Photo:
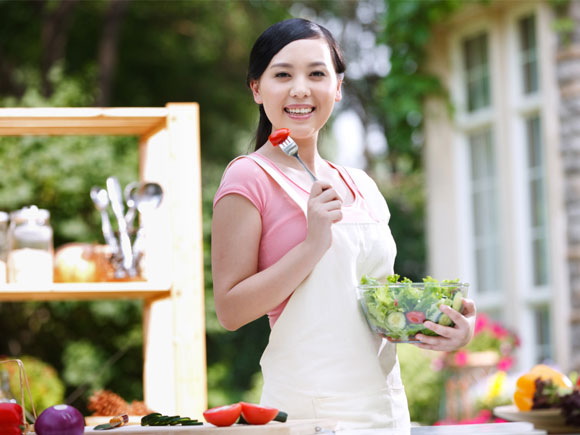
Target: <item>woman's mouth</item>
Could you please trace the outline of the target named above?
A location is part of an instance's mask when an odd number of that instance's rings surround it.
[[[311,113],[315,111],[314,107],[309,107],[293,108],[287,107],[283,109],[285,110],[284,111],[290,115],[299,116],[309,115]]]

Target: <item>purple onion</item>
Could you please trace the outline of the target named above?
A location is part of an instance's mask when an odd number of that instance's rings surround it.
[[[41,435],[79,435],[83,434],[85,425],[84,418],[80,412],[74,407],[64,404],[60,404],[45,409],[38,417],[34,425],[36,434]]]

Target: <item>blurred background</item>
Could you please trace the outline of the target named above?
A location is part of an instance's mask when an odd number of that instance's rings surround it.
[[[258,113],[245,83],[248,54],[255,39],[270,24],[289,17],[310,18],[331,30],[343,48],[347,64],[343,98],[322,138],[323,156],[344,165],[364,168],[377,182],[391,209],[391,228],[399,248],[394,271],[415,281],[429,275],[439,279],[459,279],[471,283],[470,294],[480,309],[476,338],[470,348],[447,356],[420,351],[409,344],[398,347],[413,420],[426,424],[441,421],[491,417],[480,412],[509,401],[512,376],[538,362],[551,362],[567,372],[578,367],[580,286],[578,156],[580,103],[578,13],[579,1],[352,0],[348,1],[176,0],[50,0],[28,1],[0,0],[0,107],[164,107],[167,102],[196,102],[200,104],[206,303],[208,399],[210,407],[241,400],[258,401],[261,382],[258,361],[268,339],[269,327],[266,317],[231,333],[217,323],[213,305],[210,251],[212,201],[225,165],[237,155],[250,151]],[[142,303],[138,301],[0,303],[0,357],[25,357],[28,370],[40,373],[35,383],[47,406],[64,400],[87,413],[87,400],[96,390],[111,390],[129,402],[142,400]],[[33,203],[51,212],[55,248],[69,242],[101,242],[100,217],[89,197],[90,188],[114,174],[124,185],[138,178],[137,137],[0,137],[0,210],[12,211]]]

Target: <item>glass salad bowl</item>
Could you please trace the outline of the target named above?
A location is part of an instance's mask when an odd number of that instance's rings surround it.
[[[448,305],[460,313],[463,309],[463,298],[467,296],[469,284],[447,280],[440,282],[428,277],[421,283],[412,282],[406,279],[398,282],[398,276],[395,275],[384,280],[378,280],[363,275],[360,283],[357,287],[357,296],[361,304],[363,312],[370,327],[374,332],[392,342],[399,343],[414,343],[419,341],[414,338],[417,333],[434,336],[439,335],[422,325],[427,320],[446,326],[454,326],[453,321],[438,308],[442,304]]]

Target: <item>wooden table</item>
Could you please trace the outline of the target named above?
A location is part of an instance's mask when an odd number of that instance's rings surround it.
[[[184,427],[179,426],[167,427],[144,427],[131,425],[109,431],[95,431],[90,428],[85,429],[85,434],[120,435],[218,435],[316,435],[320,434],[355,435],[462,435],[468,434],[473,435],[481,434],[492,435],[546,435],[547,431],[535,429],[531,423],[523,422],[481,424],[467,425],[429,426],[413,427],[409,429],[370,429],[348,430],[337,430],[336,423],[330,420],[296,420],[284,423],[272,422],[264,426],[238,425],[220,428],[209,425]]]

